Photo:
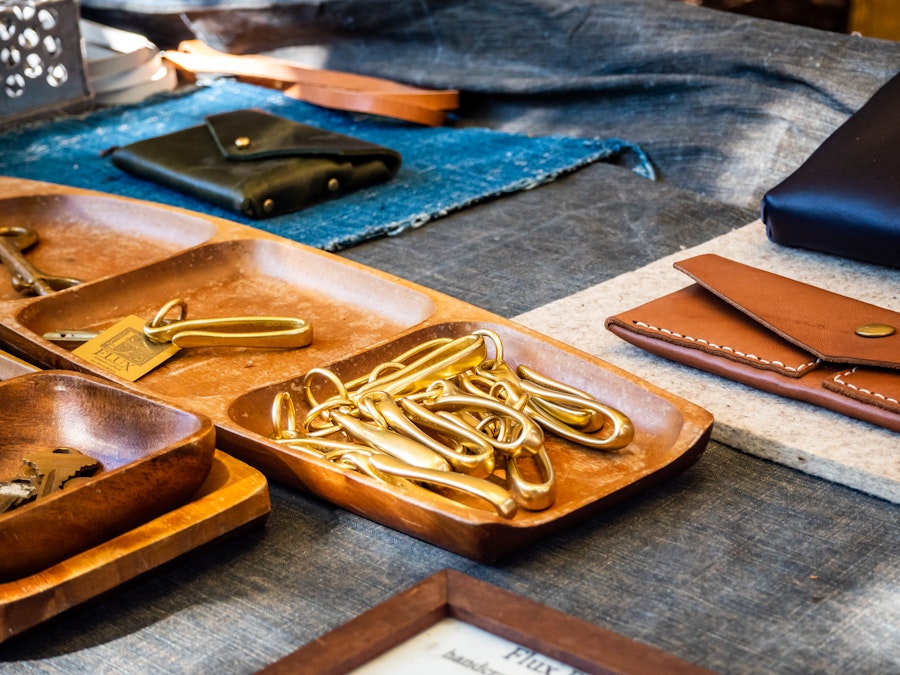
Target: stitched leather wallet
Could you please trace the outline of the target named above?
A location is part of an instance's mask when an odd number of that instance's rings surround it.
[[[606,319],[606,329],[633,344],[655,354],[769,392],[802,400],[900,432],[900,313],[886,309],[708,253],[678,263],[674,266],[695,280],[693,285]]]
[[[113,163],[122,170],[257,219],[288,213],[393,178],[401,165],[401,156],[393,150],[352,137],[301,124],[254,108],[207,116],[204,124],[116,148],[111,153]]]
[[[778,244],[809,249],[877,264],[900,268],[900,156],[896,149],[900,143],[900,126],[897,122],[897,111],[900,107],[900,74],[885,84],[874,96],[841,126],[791,175],[764,195],[761,205],[761,215],[771,241]]]

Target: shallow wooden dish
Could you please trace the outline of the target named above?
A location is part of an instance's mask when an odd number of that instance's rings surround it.
[[[138,381],[139,390],[182,400],[195,400],[239,395],[252,387],[282,377],[285,373],[298,372],[395,335],[429,318],[436,309],[428,295],[393,283],[359,268],[349,268],[336,256],[325,256],[282,240],[245,238],[207,243],[154,264],[45,297],[27,304],[15,318],[36,340],[49,331],[67,328],[103,329],[132,314],[151,319],[164,304],[175,297],[185,300],[188,318],[252,315],[298,316],[312,322],[314,343],[304,349],[278,350],[243,348],[194,348],[185,350]],[[71,357],[64,353],[62,365]]]
[[[222,452],[216,452],[206,479],[186,503],[114,538],[27,577],[12,582],[0,583],[0,643],[149,571],[197,548],[263,523],[271,510],[267,481],[260,472]]]
[[[705,412],[649,389],[647,385],[619,375],[600,362],[516,325],[482,321],[440,323],[407,333],[392,342],[326,365],[345,382],[370,371],[373,367],[423,341],[437,337],[459,337],[482,327],[497,332],[503,340],[506,360],[513,366],[525,365],[555,379],[580,388],[629,415],[636,428],[635,440],[622,450],[605,452],[586,448],[548,433],[544,443],[557,476],[558,492],[554,505],[545,511],[519,510],[511,520],[499,516],[486,505],[477,502],[453,504],[425,490],[416,495],[404,494],[359,473],[270,441],[272,401],[280,391],[302,392],[303,376],[258,388],[236,399],[229,409],[231,421],[220,434],[220,444],[265,468],[274,478],[316,494],[351,511],[479,561],[492,563],[523,547],[625,499],[649,484],[670,476],[692,463],[703,449],[711,420]],[[295,395],[298,419],[308,411],[299,395]]]
[[[111,201],[102,197],[74,197],[64,194],[36,194],[38,195],[0,197],[0,209],[4,215],[3,226],[34,229],[39,235],[39,241],[26,252],[30,262],[44,272],[88,281],[120,273],[151,262],[160,260],[210,239],[218,230],[206,220],[186,213],[173,213],[152,207],[134,210],[126,203]],[[0,265],[0,301],[21,298],[9,283],[10,275],[4,266]],[[90,240],[93,251],[91,256],[78,255],[86,240]]]
[[[690,465],[705,448],[713,420],[709,413],[612,365],[479,308],[390,275],[234,222],[198,215],[216,227],[216,234],[198,245],[158,261],[40,298],[20,298],[0,305],[0,338],[11,351],[48,368],[72,368],[101,374],[127,387],[210,417],[216,425],[218,447],[264,471],[270,477],[322,497],[373,520],[474,559],[489,563],[624,499]],[[449,504],[425,491],[415,497],[399,494],[358,474],[270,442],[272,400],[281,389],[296,387],[309,369],[328,365],[349,376],[366,371],[388,356],[431,336],[464,334],[477,327],[489,327],[503,336],[509,362],[525,365],[587,391],[632,417],[637,429],[635,441],[621,452],[599,453],[553,438],[546,443],[559,478],[559,495],[553,507],[543,512],[521,512],[509,521],[478,507]],[[309,319],[313,323],[314,344],[298,350],[222,349],[187,349],[132,384],[100,371],[62,346],[43,339],[44,332],[66,328],[104,328],[130,313],[149,318],[173,296],[187,299],[189,317],[261,314],[293,315]],[[0,200],[5,193],[63,193],[82,208],[96,208],[98,195],[70,188],[0,178]],[[69,253],[77,258],[95,255],[89,232]],[[119,209],[124,201],[135,214],[151,207],[156,214],[162,207],[106,196]]]
[[[0,539],[3,543],[0,559],[0,582],[28,576],[135,527],[182,504],[200,487],[210,470],[215,444],[214,426],[209,419],[151,399],[95,377],[72,372],[44,371],[19,375],[0,383],[0,405],[4,419],[0,427],[0,475],[12,478],[27,453],[69,446],[100,462],[100,471],[79,485],[63,489],[0,515]]]

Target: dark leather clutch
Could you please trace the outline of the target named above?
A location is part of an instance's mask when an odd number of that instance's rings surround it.
[[[841,126],[790,176],[764,196],[761,206],[761,215],[771,241],[788,246],[800,247],[887,266],[900,267],[900,129],[897,116],[900,109],[900,74],[885,84],[871,99]]]
[[[204,124],[116,148],[112,152],[112,162],[124,171],[258,219],[289,213],[392,178],[400,168],[401,158],[397,152],[356,138],[305,125],[254,108],[208,116]]]
[[[654,354],[782,396],[798,399],[900,432],[900,317],[899,313],[707,253],[675,264],[697,283],[605,320],[607,329],[623,339]]]

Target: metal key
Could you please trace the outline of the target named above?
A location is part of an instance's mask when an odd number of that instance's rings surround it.
[[[39,238],[37,232],[29,228],[19,227],[0,227],[0,259],[10,272],[12,285],[17,292],[28,293],[35,295],[46,295],[81,283],[81,281],[73,278],[46,274],[35,267],[25,258],[23,252],[37,243]]]

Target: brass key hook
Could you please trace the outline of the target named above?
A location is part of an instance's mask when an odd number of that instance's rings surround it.
[[[37,232],[30,228],[10,226],[2,226],[0,230],[0,260],[9,270],[12,285],[15,291],[32,295],[47,295],[55,291],[62,290],[81,283],[80,279],[48,274],[38,269],[25,258],[24,251],[37,243],[39,238]]]
[[[271,410],[273,433],[270,437],[274,440],[295,439],[299,436],[297,428],[296,411],[295,407],[289,393],[285,391],[278,394],[275,398]]]
[[[226,317],[188,320],[186,304],[183,299],[177,298],[167,302],[144,328],[144,335],[153,342],[161,343],[170,342],[179,347],[209,347],[222,346],[278,348],[288,349],[308,346],[312,341],[312,326],[307,320],[291,317],[257,316]],[[174,310],[179,310],[173,319],[165,318]]]

